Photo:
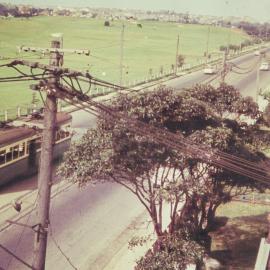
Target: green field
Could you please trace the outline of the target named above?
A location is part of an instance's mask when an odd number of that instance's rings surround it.
[[[37,54],[31,53],[22,53],[18,55],[16,51],[16,46],[21,45],[44,47],[50,46],[51,33],[60,32],[64,34],[64,48],[91,49],[91,56],[87,56],[66,54],[64,63],[66,67],[82,70],[89,70],[95,77],[113,82],[119,82],[120,41],[122,22],[118,21],[113,21],[110,27],[104,27],[104,21],[84,18],[62,17],[36,17],[28,20],[24,19],[18,19],[0,20],[0,57],[8,57],[12,58],[21,57],[31,60],[37,60],[48,63],[48,56],[41,60]],[[206,49],[208,26],[194,25],[182,25],[174,23],[152,22],[141,22],[142,28],[137,27],[135,22],[125,22],[124,45],[124,71],[123,82],[134,82],[134,79],[141,80],[150,74],[148,69],[152,69],[154,74],[160,72],[161,65],[166,72],[175,61],[177,35],[180,34],[180,53],[186,56],[186,63],[196,64],[201,60]],[[27,83],[11,83],[7,84],[1,83],[0,88],[0,110],[31,102],[32,94]],[[209,52],[218,51],[219,45],[234,44],[239,44],[242,40],[247,39],[247,35],[237,30],[232,30],[211,26],[209,38]],[[9,69],[2,68],[0,77],[17,75]],[[6,61],[0,60],[1,65]]]

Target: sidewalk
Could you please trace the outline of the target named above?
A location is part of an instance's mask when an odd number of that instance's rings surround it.
[[[82,270],[133,270],[136,264],[136,260],[139,260],[147,251],[152,245],[154,241],[155,236],[152,223],[149,222],[149,215],[145,210],[141,215],[136,218],[117,238],[104,251],[97,259],[94,264],[90,265],[87,261],[81,269]],[[148,241],[145,245],[129,249],[128,242],[134,237],[138,237],[147,236],[150,235],[152,240]]]
[[[79,270],[133,270],[136,265],[136,261],[143,257],[146,253],[152,246],[156,239],[156,235],[154,231],[152,222],[150,219],[149,213],[145,210],[141,215],[135,218],[135,219],[114,241],[95,262],[95,263],[91,265],[86,262],[84,266]],[[151,239],[141,246],[139,245],[130,249],[129,244],[133,237],[147,237],[147,235]],[[169,205],[165,206],[164,204],[163,220],[162,224],[163,228],[167,228],[170,222],[170,209]]]

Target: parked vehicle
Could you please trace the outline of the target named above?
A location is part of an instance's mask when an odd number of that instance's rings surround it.
[[[255,56],[260,56],[260,51],[258,50],[257,49],[254,53]]]
[[[216,73],[216,68],[212,66],[208,65],[204,68],[203,73],[204,71],[204,75],[205,74],[211,75]]]
[[[10,182],[16,179],[22,178],[33,174],[37,172],[38,168],[41,149],[41,145],[43,125],[43,115],[30,115],[32,116],[24,117],[5,125],[0,128],[0,186]],[[56,127],[55,142],[53,156],[54,160],[60,158],[64,151],[67,150],[70,144],[71,136],[70,128],[72,117],[66,113],[58,112],[56,119]]]
[[[262,71],[268,71],[269,69],[269,63],[268,62],[264,62],[262,63],[261,64],[261,65],[259,69]]]

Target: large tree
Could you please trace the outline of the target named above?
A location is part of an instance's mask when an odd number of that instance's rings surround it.
[[[164,129],[175,134],[180,134],[195,144],[199,144],[254,161],[259,161],[264,158],[255,146],[258,140],[256,120],[260,115],[256,103],[248,98],[243,98],[237,90],[230,86],[222,85],[217,88],[203,85],[179,93],[163,87],[155,91],[132,96],[124,95],[119,97],[112,105],[113,109],[122,113],[126,117],[113,119],[104,112],[100,112],[96,128],[88,131],[79,142],[73,145],[65,157],[65,161],[59,170],[62,175],[74,182],[84,185],[90,182],[95,183],[110,181],[116,182],[134,193],[147,210],[152,220],[157,237],[161,239],[168,233],[173,234],[180,228],[188,231],[198,242],[201,234],[209,231],[217,208],[220,204],[227,202],[234,196],[253,188],[262,189],[262,185],[251,179],[217,167],[207,161],[179,151],[155,139],[156,133],[149,137],[149,132],[138,132],[131,128],[127,116],[160,129],[160,135]],[[162,226],[165,213],[169,215],[170,223],[168,232]],[[243,122],[243,118],[254,121]]]

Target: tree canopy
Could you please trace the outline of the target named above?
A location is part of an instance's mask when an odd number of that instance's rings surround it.
[[[101,111],[98,117],[97,127],[88,131],[79,142],[73,145],[65,156],[65,161],[59,169],[60,174],[74,182],[84,185],[89,182],[96,183],[110,181],[118,183],[134,193],[147,210],[152,220],[156,234],[159,238],[183,228],[200,241],[200,234],[209,232],[217,207],[221,204],[227,202],[234,196],[255,188],[263,191],[264,185],[252,179],[218,167],[204,160],[186,154],[155,140],[155,133],[153,136],[138,134],[130,127],[130,123],[124,118],[113,119]],[[269,145],[269,140],[260,141],[260,131],[256,123],[260,115],[257,104],[251,99],[242,97],[234,87],[223,84],[217,88],[207,85],[199,85],[179,93],[163,86],[154,91],[136,95],[122,95],[112,103],[112,108],[126,116],[159,128],[161,133],[164,129],[175,134],[181,134],[195,144],[203,145],[256,162],[264,161],[264,155],[259,152],[258,145]],[[169,215],[170,223],[168,230],[162,227],[165,212]]]

